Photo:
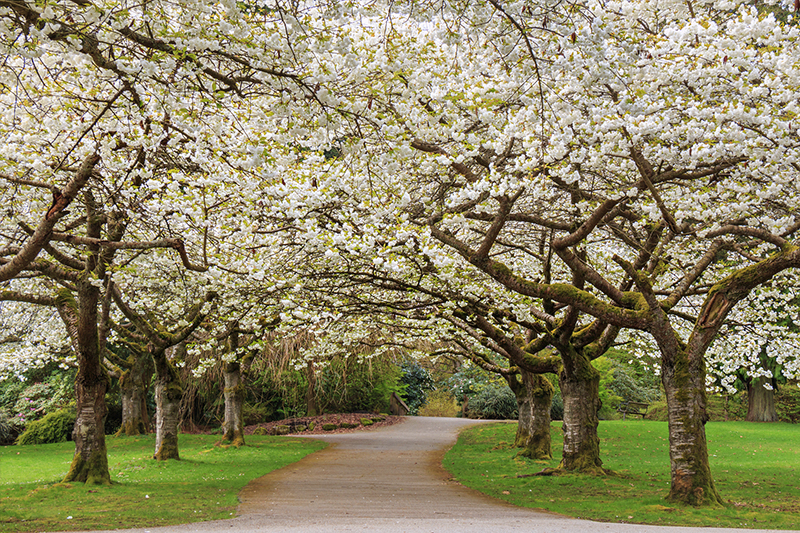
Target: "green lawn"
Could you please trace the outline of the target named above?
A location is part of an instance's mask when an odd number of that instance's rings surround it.
[[[618,475],[598,478],[580,475],[517,477],[536,473],[546,467],[556,467],[560,459],[562,439],[560,423],[552,426],[554,460],[537,462],[515,457],[516,451],[507,443],[513,443],[516,424],[506,423],[477,426],[464,431],[455,447],[445,455],[444,466],[463,484],[516,505],[543,509],[574,517],[603,521],[655,524],[780,529],[799,529],[800,522],[800,425],[735,422],[715,422],[707,425],[711,465],[718,490],[727,504],[721,509],[699,509],[671,504],[665,501],[669,488],[668,430],[665,422],[626,420],[600,422],[601,454],[605,466]]]
[[[213,446],[220,436],[198,435],[180,435],[181,461],[156,462],[152,459],[154,435],[139,437],[107,438],[109,465],[114,483],[110,486],[92,486],[59,483],[68,470],[74,451],[73,442],[46,445],[0,447],[0,531],[47,531],[155,526],[227,518],[235,513],[238,493],[250,480],[297,461],[308,454],[325,447],[325,443],[308,439],[261,436],[249,436],[245,448],[222,448]]]

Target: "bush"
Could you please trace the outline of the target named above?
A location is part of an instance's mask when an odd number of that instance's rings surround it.
[[[786,422],[797,423],[800,419],[800,388],[798,382],[790,382],[778,388],[775,395],[776,409],[780,421]]]
[[[273,420],[274,410],[270,405],[262,404],[254,404],[245,403],[242,408],[242,412],[245,425],[253,425]]]
[[[76,421],[76,412],[72,409],[62,409],[47,415],[41,419],[29,423],[25,432],[20,435],[16,442],[19,445],[30,445],[52,443],[64,442],[71,439],[71,435]]]
[[[419,408],[418,414],[421,416],[440,417],[456,417],[458,413],[458,407],[456,399],[451,392],[444,390],[437,390],[429,393],[426,400],[425,404]]]
[[[398,366],[391,361],[378,359],[359,361],[354,357],[343,357],[332,360],[317,377],[316,395],[318,406],[322,412],[379,412],[388,410],[391,392],[403,393],[405,387],[400,383],[401,372]]]
[[[470,418],[491,419],[497,420],[512,419],[517,419],[518,415],[516,397],[509,387],[499,387],[493,386],[484,388],[481,392],[476,395],[469,400],[469,407],[468,414]]]
[[[0,383],[0,409],[5,409],[8,414],[8,421],[16,433],[21,433],[30,422],[40,419],[47,414],[68,406],[74,399],[74,384],[75,370],[50,369],[46,368],[33,370],[25,375],[24,379],[8,379]]]
[[[415,360],[406,360],[401,367],[401,382],[405,387],[403,398],[409,409],[410,414],[414,415],[419,414],[420,407],[425,404],[428,391],[434,390],[434,382],[429,372],[424,368]]]
[[[0,445],[7,444],[13,442],[17,434],[16,430],[10,418],[5,410],[0,409]]]

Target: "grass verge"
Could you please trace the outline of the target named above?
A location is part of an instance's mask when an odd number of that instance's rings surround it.
[[[248,435],[247,446],[223,448],[213,446],[220,436],[206,435],[180,435],[180,461],[155,462],[152,458],[154,435],[136,437],[107,438],[109,466],[114,482],[111,486],[91,486],[59,483],[68,470],[74,451],[74,442],[44,445],[0,447],[0,532],[84,530],[160,526],[232,517],[235,512],[238,492],[251,480],[299,460],[308,454],[325,447],[325,443],[308,439]]]
[[[509,423],[476,426],[463,431],[455,447],[445,455],[444,465],[462,484],[518,506],[543,509],[573,517],[601,521],[664,525],[705,526],[737,528],[796,529],[800,521],[800,487],[797,482],[800,465],[800,426],[789,424],[759,424],[743,422],[722,422],[706,424],[712,472],[719,492],[727,503],[723,508],[701,509],[671,504],[664,499],[670,489],[667,422],[629,420],[600,422],[599,430],[604,466],[613,470],[617,476],[595,477],[573,474],[554,477],[537,476],[523,477],[559,464],[563,439],[560,424],[553,424],[552,431],[554,457],[553,461],[533,461],[515,457],[517,450],[512,447],[517,424]]]

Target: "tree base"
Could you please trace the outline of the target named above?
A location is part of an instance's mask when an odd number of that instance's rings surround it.
[[[618,474],[611,470],[600,467],[595,467],[595,469],[591,469],[584,471],[567,470],[558,466],[557,468],[546,468],[539,472],[531,474],[518,475],[517,478],[521,478],[539,476],[552,476],[573,475],[578,474],[596,476],[598,477],[603,476],[617,476]]]
[[[174,459],[175,460],[180,460],[178,449],[178,441],[177,436],[172,436],[168,435],[163,440],[153,457],[156,460],[161,461]]]
[[[521,457],[533,460],[552,460],[552,455],[549,444],[545,447],[546,446],[530,446],[526,447],[517,453],[515,457]]]
[[[79,482],[94,485],[110,485],[111,481],[108,466],[106,449],[94,451],[86,461],[80,454],[75,454],[70,469],[61,483]]]
[[[145,423],[141,420],[138,421],[134,421],[128,422],[123,424],[115,434],[114,437],[127,436],[136,436],[149,434],[148,433]]]
[[[677,476],[673,481],[671,490],[666,500],[672,503],[683,504],[694,507],[714,508],[723,506],[723,501],[713,485],[713,483],[703,486],[693,483],[694,479],[689,476]]]

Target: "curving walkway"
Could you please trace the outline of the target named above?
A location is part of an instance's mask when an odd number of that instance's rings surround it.
[[[601,523],[566,518],[556,515],[519,508],[464,487],[453,481],[441,465],[442,454],[455,442],[458,430],[477,421],[458,419],[411,417],[400,424],[373,431],[331,435],[313,436],[332,443],[327,449],[310,455],[298,462],[253,481],[241,493],[237,519],[128,531],[169,533],[246,531],[251,532],[325,532],[490,533],[520,532],[539,533],[581,533],[585,532],[622,533],[696,533],[699,529]],[[703,527],[702,533],[761,531],[765,530],[731,530]]]

